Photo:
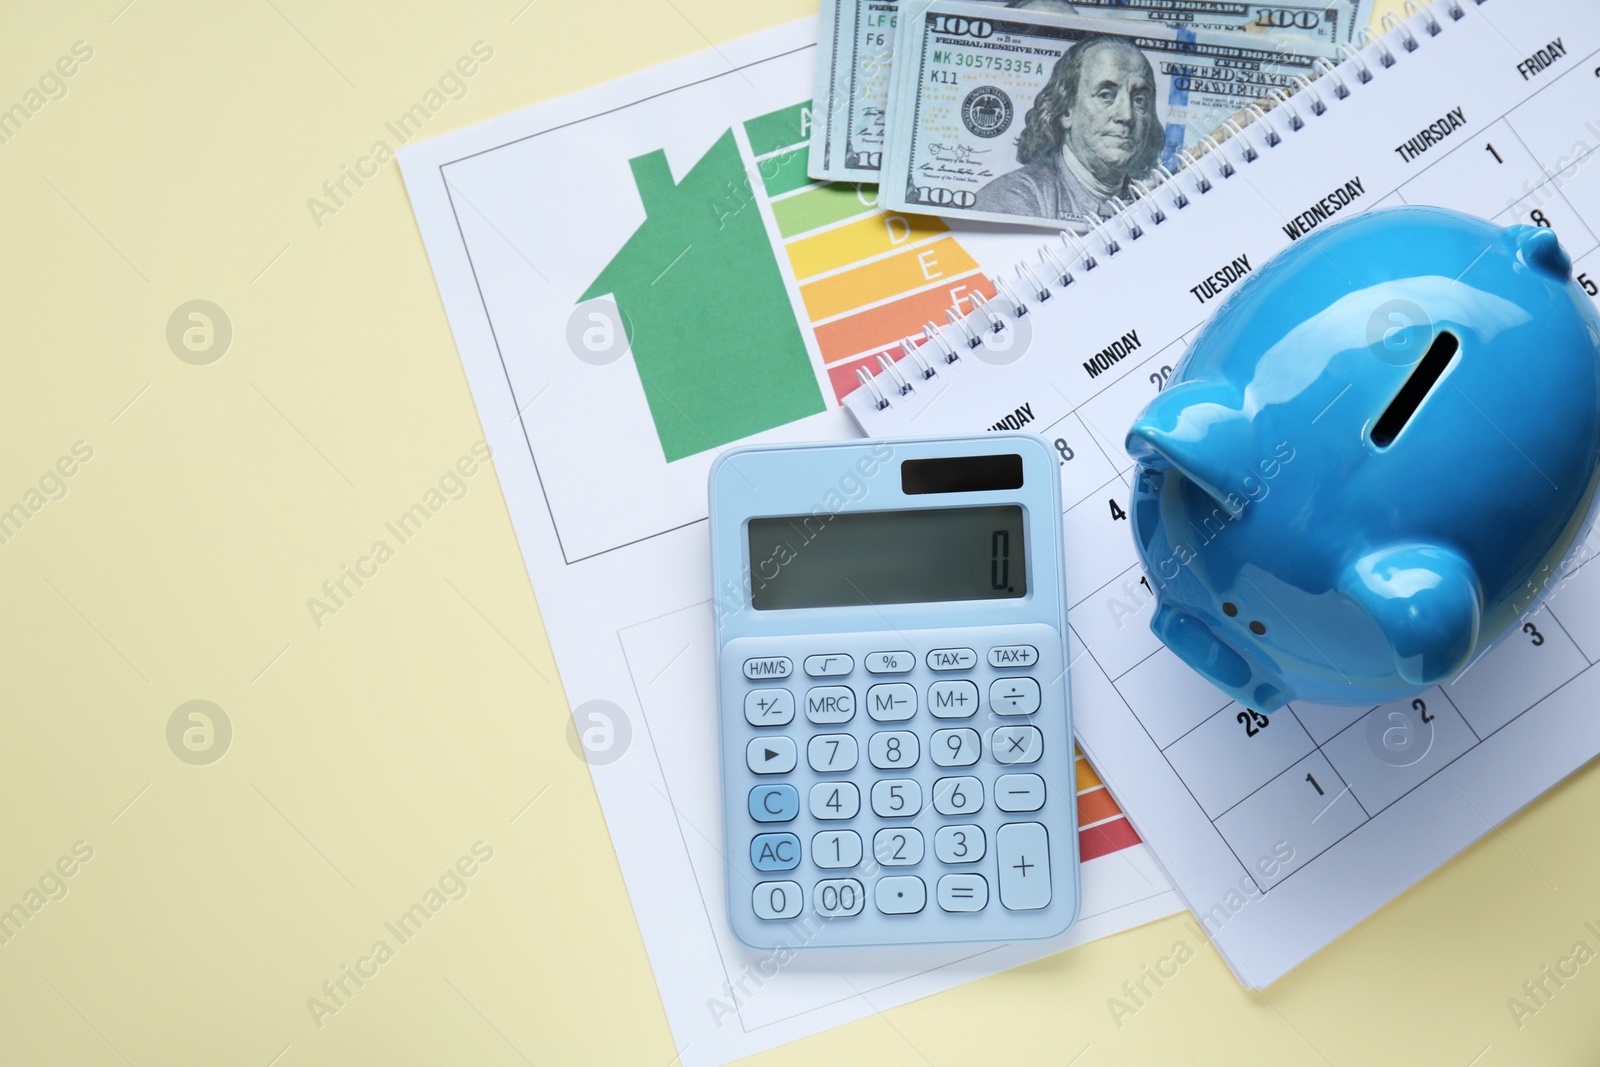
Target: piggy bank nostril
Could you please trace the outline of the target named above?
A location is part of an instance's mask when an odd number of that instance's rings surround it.
[[[1252,621],[1249,625],[1249,629],[1258,636],[1263,635],[1266,631],[1265,625],[1259,621]]]
[[[1230,602],[1225,602],[1222,606],[1222,610],[1227,616],[1232,617],[1236,616],[1238,614],[1238,610],[1237,606]]]

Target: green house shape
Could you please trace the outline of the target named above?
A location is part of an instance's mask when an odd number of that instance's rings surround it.
[[[738,147],[730,128],[678,183],[674,184],[664,151],[659,150],[629,161],[647,217],[580,298],[580,302],[610,294],[630,325],[631,351],[665,458],[673,461],[824,411],[825,404]]]

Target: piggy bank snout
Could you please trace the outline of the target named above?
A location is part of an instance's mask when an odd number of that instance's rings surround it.
[[[1265,671],[1261,670],[1199,618],[1166,604],[1161,604],[1152,620],[1151,628],[1159,639],[1182,660],[1221,689],[1255,710],[1269,713],[1287,701],[1287,695],[1276,681],[1263,678]]]

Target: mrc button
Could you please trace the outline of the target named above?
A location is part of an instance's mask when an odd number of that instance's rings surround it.
[[[988,661],[991,666],[999,668],[1016,667],[1030,667],[1036,664],[1038,659],[1038,650],[1032,645],[1004,645],[991,648],[988,654]]]
[[[792,672],[792,664],[788,657],[757,657],[747,659],[743,666],[743,672],[748,679],[755,680],[788,678]]]

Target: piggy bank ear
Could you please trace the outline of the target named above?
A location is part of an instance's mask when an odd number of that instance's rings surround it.
[[[1235,489],[1250,472],[1250,427],[1231,388],[1212,382],[1188,381],[1167,388],[1146,407],[1126,436],[1124,449],[1140,464],[1156,470],[1176,469],[1235,515],[1244,506]]]
[[[1430,686],[1448,678],[1464,666],[1477,643],[1482,610],[1482,592],[1474,569],[1453,550],[1429,544],[1409,544],[1383,548],[1361,557],[1344,570],[1340,590],[1376,621],[1393,651],[1397,672],[1407,683]]]
[[[1520,225],[1508,228],[1508,232],[1516,246],[1518,258],[1529,267],[1558,281],[1564,281],[1571,277],[1572,262],[1551,228]]]

